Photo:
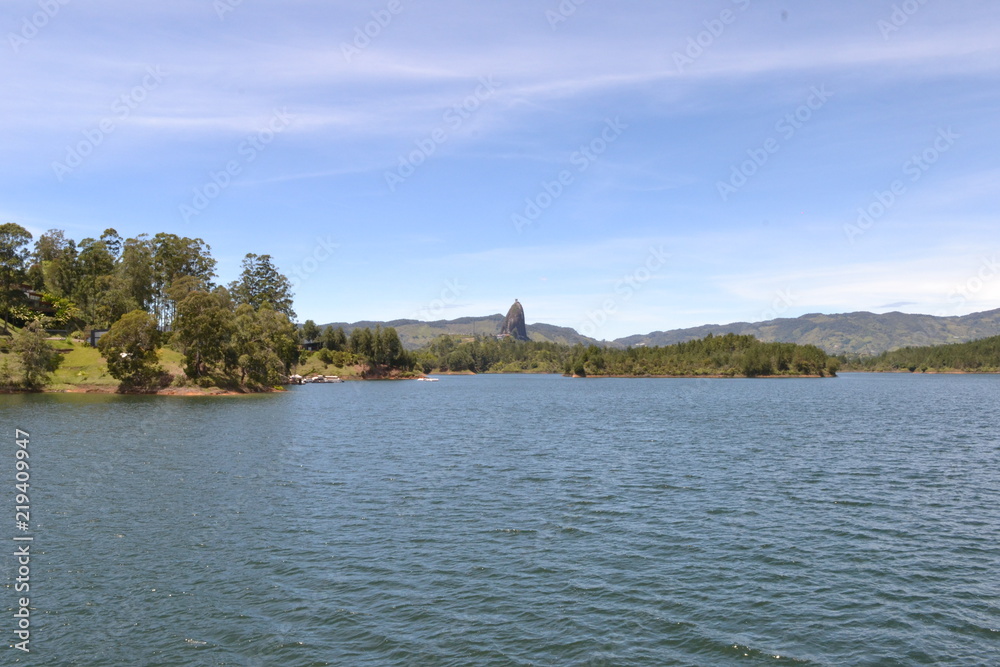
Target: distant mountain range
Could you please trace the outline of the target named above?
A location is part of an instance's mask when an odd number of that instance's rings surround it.
[[[752,335],[765,342],[777,341],[816,345],[830,354],[850,354],[871,355],[908,346],[936,345],[967,341],[991,336],[1000,335],[1000,309],[962,316],[943,317],[895,312],[880,314],[861,312],[829,315],[809,314],[796,318],[784,318],[755,323],[740,322],[724,325],[706,325],[694,328],[660,331],[618,339],[613,344],[626,346],[649,345],[666,345],[707,336],[731,333]]]
[[[959,342],[1000,335],[1000,309],[961,316],[943,317],[895,312],[880,314],[861,312],[828,315],[809,314],[796,318],[784,318],[754,323],[740,322],[723,325],[708,325],[629,336],[611,341],[599,341],[582,335],[571,328],[539,323],[526,325],[530,340],[556,342],[565,344],[604,345],[617,347],[666,345],[728,333],[751,335],[765,342],[779,341],[815,345],[832,354],[850,354],[871,355],[908,346],[936,345]],[[333,327],[341,326],[348,332],[359,327],[391,326],[396,328],[404,345],[409,349],[421,347],[443,334],[467,336],[498,333],[505,317],[499,313],[494,315],[427,322],[412,320],[398,320],[387,322],[332,323]]]

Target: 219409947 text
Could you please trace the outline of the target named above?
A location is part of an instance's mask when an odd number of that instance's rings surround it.
[[[14,591],[19,595],[13,616],[14,620],[14,634],[18,640],[10,647],[26,652],[30,652],[30,614],[30,561],[32,536],[27,534],[30,530],[30,500],[29,496],[30,480],[29,449],[29,433],[20,429],[16,429],[15,472],[14,478],[15,504],[15,527],[18,532],[13,538],[15,545],[14,552],[16,575],[14,582]]]

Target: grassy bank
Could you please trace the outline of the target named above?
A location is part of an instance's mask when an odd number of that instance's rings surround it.
[[[47,342],[60,353],[61,362],[56,371],[52,373],[50,383],[43,388],[43,392],[96,393],[114,393],[118,391],[119,381],[111,376],[106,363],[99,351],[78,339],[50,338]],[[159,389],[155,393],[165,395],[234,395],[249,393],[220,377],[216,386],[203,387],[185,377],[183,354],[169,347],[158,348],[159,363],[165,373],[173,378],[169,386]],[[337,365],[324,363],[316,355],[312,355],[292,371],[302,376],[315,375],[337,375],[346,380],[412,379],[424,375],[418,372],[371,372],[362,364]],[[18,359],[14,354],[0,352],[0,366],[6,361],[15,377],[18,369]]]

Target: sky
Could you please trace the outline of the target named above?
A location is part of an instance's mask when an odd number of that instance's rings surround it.
[[[293,282],[299,321],[434,320],[505,312],[517,297],[529,321],[567,326],[599,339],[706,324],[859,311],[960,315],[1000,307],[1000,4],[986,0],[849,0],[808,3],[792,0],[633,1],[563,0],[322,2],[306,0],[179,0],[143,3],[114,0],[7,0],[0,11],[0,221],[20,223],[35,235],[57,228],[78,241],[113,226],[123,237],[164,232],[204,239],[213,249],[220,284],[234,280],[245,253],[268,254]]]

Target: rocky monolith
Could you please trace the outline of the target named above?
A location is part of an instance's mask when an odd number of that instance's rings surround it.
[[[502,325],[500,335],[509,335],[517,340],[528,341],[529,339],[526,330],[525,318],[523,308],[516,298],[514,303],[509,310]]]

